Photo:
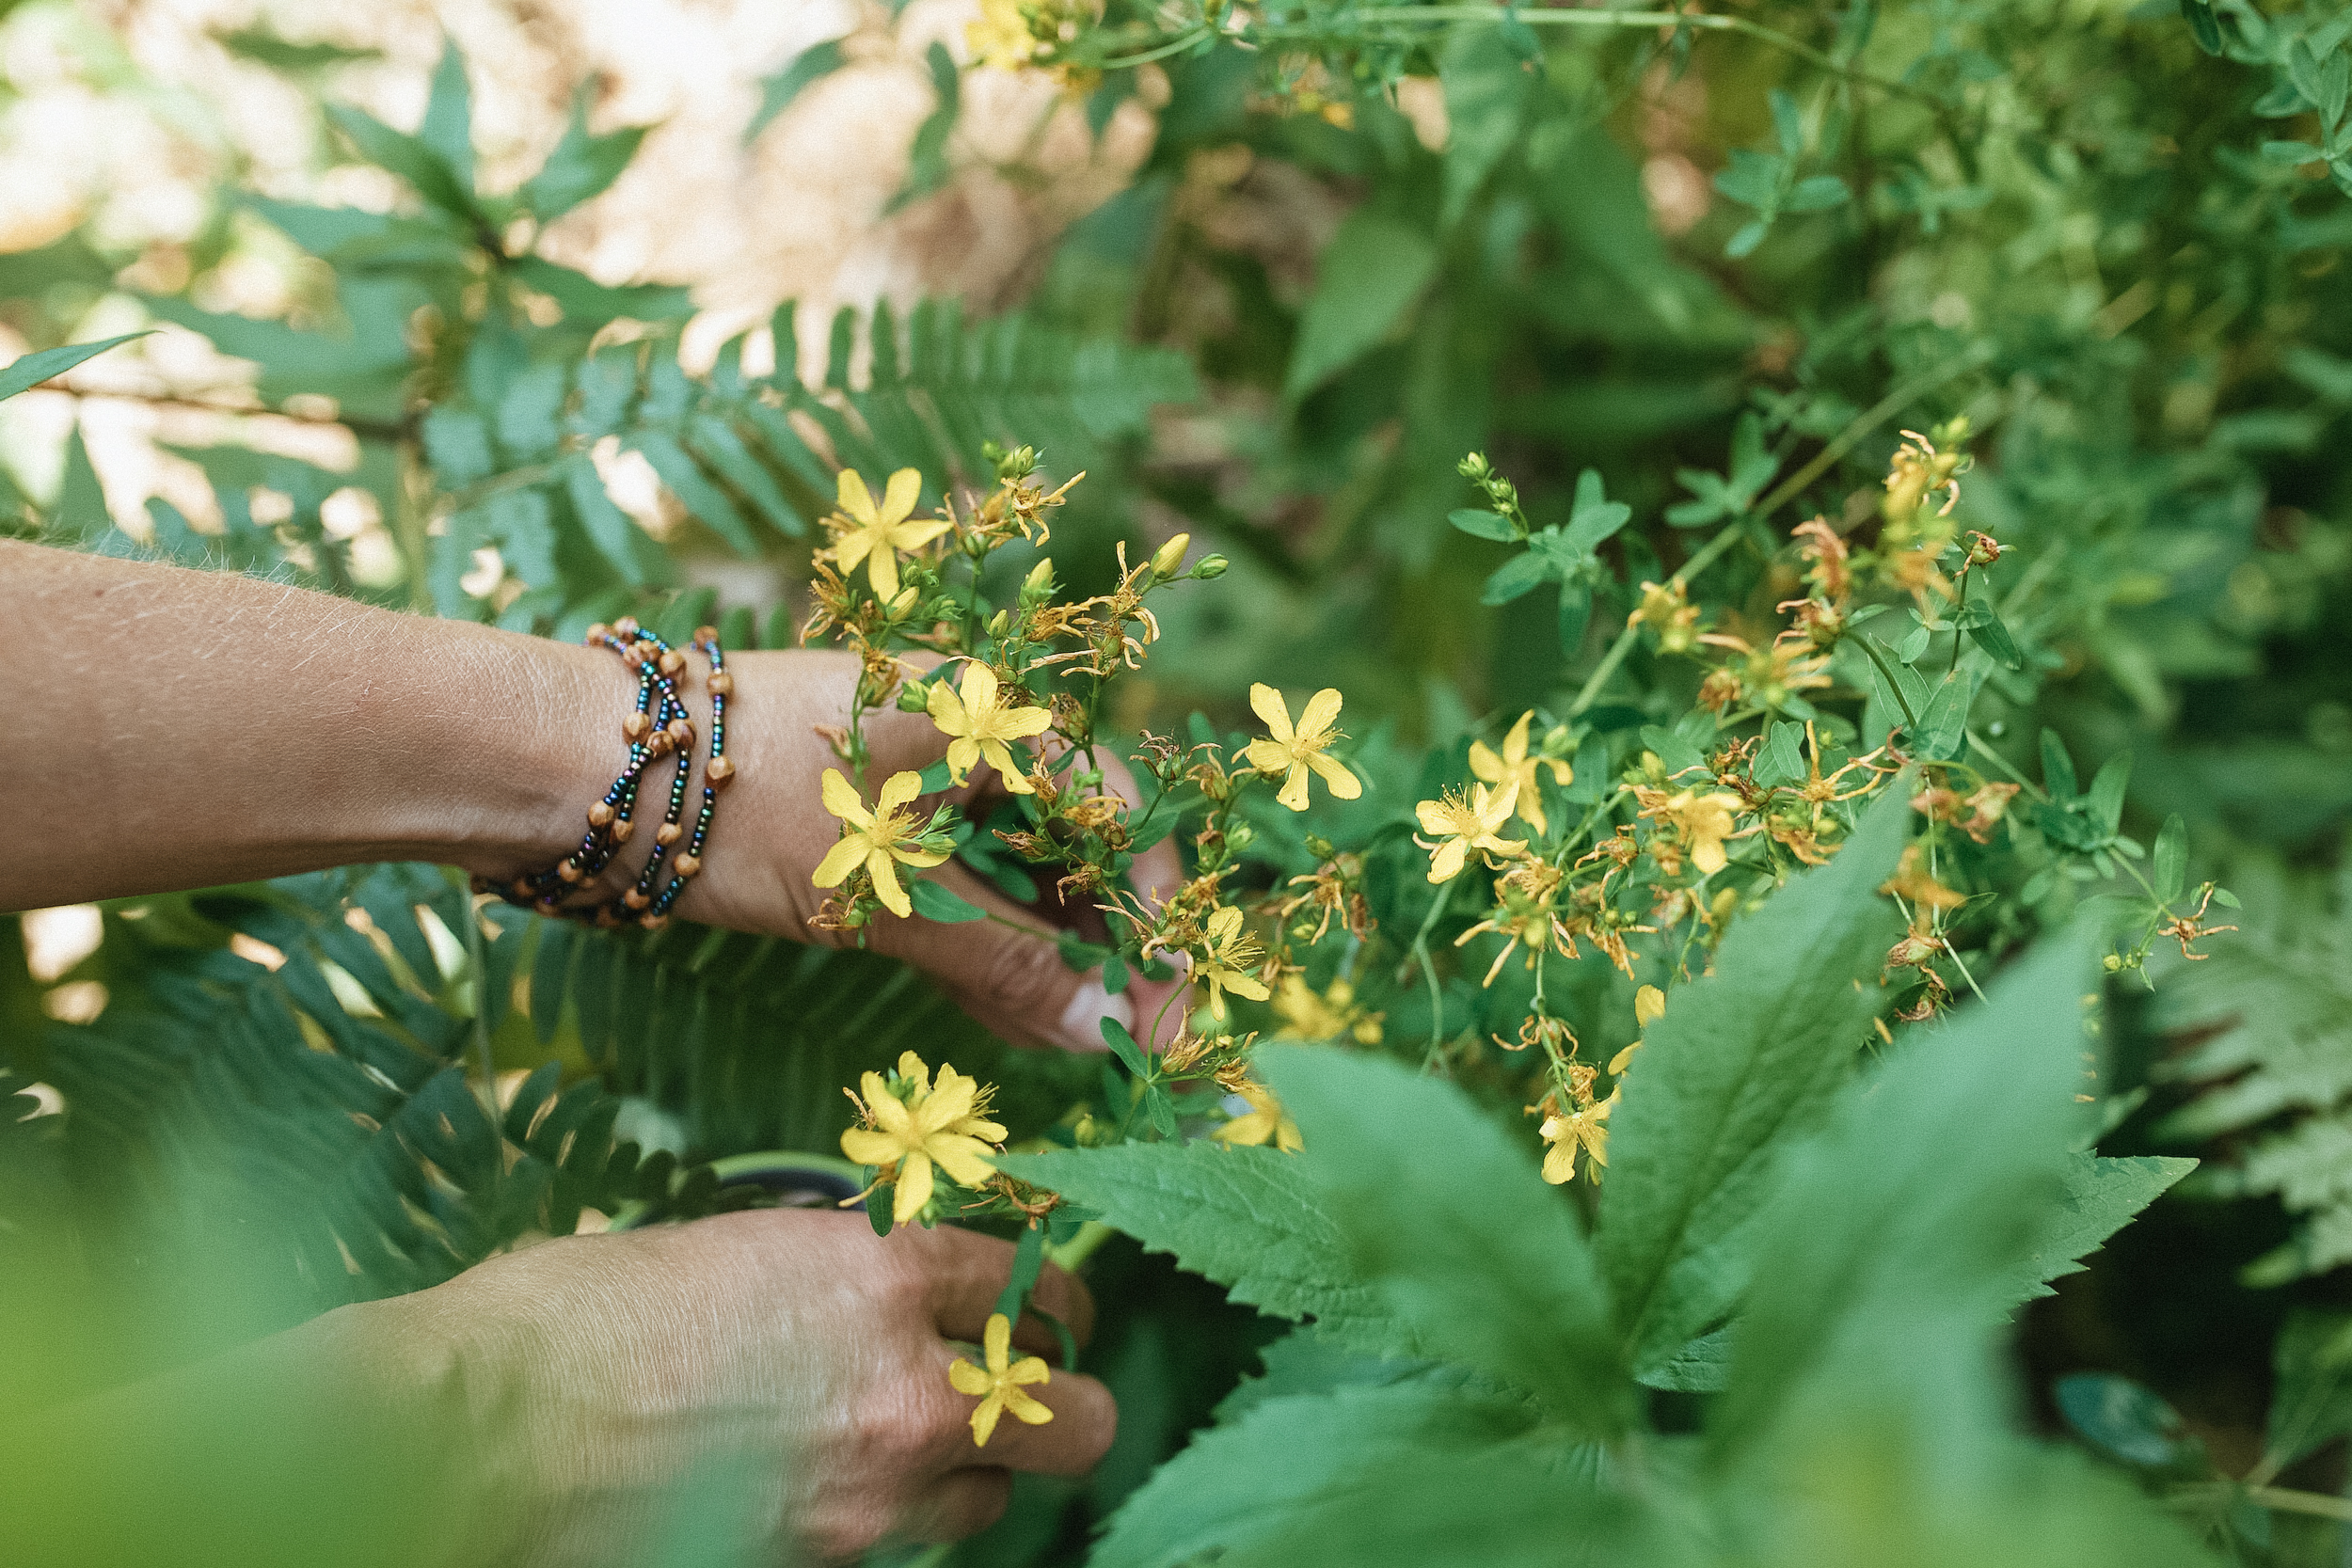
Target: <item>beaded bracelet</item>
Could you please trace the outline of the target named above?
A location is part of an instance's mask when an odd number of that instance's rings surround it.
[[[630,616],[587,628],[585,643],[609,649],[638,673],[638,699],[621,726],[629,747],[628,762],[601,798],[587,810],[587,827],[579,847],[549,868],[519,876],[502,886],[477,876],[474,887],[546,915],[585,919],[608,927],[633,923],[650,930],[661,927],[685,883],[700,872],[719,794],[734,778],[734,763],[725,756],[725,709],[734,686],[715,627],[698,626],[689,646],[704,653],[711,669],[707,684],[711,696],[710,749],[699,811],[690,837],[681,825],[693,759],[695,729],[677,689],[687,665],[684,656]],[[657,830],[655,849],[634,884],[615,900],[567,905],[564,899],[601,874],[633,832],[640,790],[648,768],[672,755],[676,759],[664,816]],[[665,861],[670,863],[670,879],[656,891]],[[683,839],[687,846],[670,861],[670,850]]]

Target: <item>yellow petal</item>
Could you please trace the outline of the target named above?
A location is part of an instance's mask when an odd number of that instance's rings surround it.
[[[930,1160],[921,1153],[910,1153],[902,1163],[895,1188],[894,1202],[894,1223],[905,1224],[920,1213],[931,1196],[934,1183]]]
[[[904,519],[910,515],[920,498],[922,483],[919,471],[910,467],[895,471],[889,478],[881,515],[885,523],[896,523]],[[862,479],[859,487],[864,488]]]
[[[1428,880],[1437,883],[1447,881],[1462,870],[1467,857],[1467,842],[1456,837],[1448,839],[1435,851]]]
[[[1473,741],[1470,749],[1469,761],[1474,777],[1491,784],[1501,784],[1506,775],[1502,758],[1482,741]]]
[[[885,603],[896,597],[899,587],[896,553],[886,546],[874,548],[867,561],[869,582],[877,597]]]
[[[960,1357],[951,1364],[948,1372],[950,1382],[957,1391],[971,1396],[985,1396],[994,1387],[994,1380],[985,1370],[965,1359]]]
[[[993,670],[988,666],[976,660],[966,664],[961,690],[962,704],[977,724],[996,704],[999,691],[999,682]]]
[[[1573,784],[1574,774],[1572,767],[1566,760],[1559,758],[1539,758],[1540,766],[1547,768],[1551,771],[1554,784],[1562,788]]]
[[[1330,730],[1342,708],[1343,700],[1337,689],[1326,688],[1316,692],[1309,701],[1301,714],[1296,728],[1296,734],[1301,736],[1313,736],[1322,735]]]
[[[877,799],[877,813],[885,813],[905,805],[921,794],[922,790],[920,774],[912,770],[902,770],[892,775],[882,786]]]
[[[927,1133],[944,1128],[970,1113],[976,1099],[977,1086],[975,1080],[956,1072],[951,1066],[943,1065],[936,1089],[924,1099],[917,1121]]]
[[[967,734],[957,736],[949,744],[946,756],[953,782],[960,785],[965,783],[969,771],[982,758],[982,749],[979,743]]]
[[[911,899],[900,884],[889,855],[880,850],[873,850],[866,858],[866,865],[874,882],[877,896],[891,912],[902,918],[912,916]]]
[[[1258,1001],[1267,1000],[1270,994],[1266,986],[1252,976],[1237,971],[1231,971],[1224,976],[1223,983],[1225,988],[1244,997]]]
[[[865,857],[870,847],[862,833],[851,832],[839,839],[825,855],[812,875],[812,885],[823,889],[838,887]]]
[[[949,858],[950,851],[917,850],[898,846],[891,851],[892,856],[900,863],[918,868],[929,868],[942,863]]]
[[[858,828],[871,826],[873,817],[866,809],[857,790],[835,768],[828,768],[823,772],[820,788],[822,801],[828,812]]]
[[[1704,874],[1711,874],[1723,870],[1728,862],[1721,839],[1713,837],[1703,837],[1694,845],[1692,854],[1692,863]]]
[[[1608,1065],[1607,1069],[1612,1076],[1619,1076],[1625,1072],[1642,1042],[1638,1039],[1624,1048],[1612,1058]]]
[[[993,1373],[1002,1374],[1008,1368],[1011,1324],[1006,1313],[998,1312],[992,1314],[985,1326],[983,1344],[987,1368]]]
[[[923,521],[906,521],[892,527],[888,531],[889,543],[898,550],[912,550],[929,543],[947,531],[952,526],[945,519],[930,519]]]
[[[1279,692],[1263,683],[1253,683],[1250,691],[1250,703],[1253,710],[1265,724],[1274,739],[1287,746],[1293,739],[1294,734],[1286,707]]]
[[[1025,784],[1022,770],[1013,758],[1006,743],[1001,739],[991,737],[977,743],[979,752],[988,763],[1007,783],[1007,787],[1016,793],[1034,791],[1013,788],[1014,780]]]
[[[1452,832],[1451,814],[1442,800],[1422,800],[1416,806],[1416,815],[1423,831],[1434,835],[1444,835]]]
[[[995,1169],[986,1157],[986,1148],[977,1139],[941,1132],[925,1140],[925,1148],[931,1159],[961,1185],[976,1190],[987,1183]]]
[[[972,727],[972,720],[964,704],[949,683],[944,679],[935,682],[930,687],[926,702],[927,710],[943,732],[951,736],[967,735]]]
[[[888,1092],[879,1074],[867,1072],[863,1077],[866,1103],[878,1125],[896,1141],[903,1150],[914,1134],[912,1114],[901,1101]]]
[[[1006,1374],[1006,1380],[1012,1385],[1041,1385],[1050,1382],[1051,1369],[1041,1357],[1028,1356],[1010,1367]]]
[[[1571,1138],[1552,1145],[1547,1151],[1543,1162],[1542,1176],[1546,1183],[1562,1184],[1572,1179],[1575,1173],[1577,1143]]]
[[[996,726],[998,733],[1006,738],[1028,738],[1043,733],[1052,725],[1052,716],[1048,709],[1039,706],[1006,708]]]
[[[1503,760],[1514,768],[1525,759],[1529,747],[1529,735],[1534,710],[1529,710],[1520,716],[1506,736],[1502,754]]]
[[[1240,909],[1229,906],[1222,906],[1213,911],[1205,925],[1205,930],[1213,945],[1221,946],[1239,930],[1243,918]]]
[[[1634,1004],[1634,1011],[1638,1026],[1645,1028],[1649,1023],[1663,1016],[1666,1006],[1666,998],[1661,989],[1653,985],[1643,985],[1637,989]]]
[[[1276,1118],[1262,1110],[1231,1120],[1212,1133],[1215,1138],[1231,1146],[1256,1147],[1263,1145],[1273,1132]]]
[[[1004,1407],[1018,1419],[1028,1425],[1041,1425],[1053,1419],[1052,1410],[1019,1388],[1009,1384],[1002,1388]]]
[[[855,1164],[881,1168],[893,1164],[905,1151],[899,1144],[883,1133],[867,1129],[854,1128],[843,1132],[840,1142],[844,1156]]]
[[[929,1067],[916,1053],[911,1049],[903,1051],[897,1064],[897,1070],[899,1076],[914,1084],[923,1093],[928,1094],[930,1088],[930,1076]],[[952,1072],[952,1068],[943,1068],[944,1071]]]
[[[999,1395],[993,1394],[974,1411],[970,1419],[976,1446],[984,1448],[994,1431],[1002,1408],[1003,1401]]]
[[[1276,796],[1277,802],[1295,812],[1304,812],[1309,806],[1308,783],[1308,770],[1304,762],[1295,762],[1291,765],[1287,777]]]
[[[1268,773],[1281,771],[1290,767],[1293,759],[1290,749],[1284,744],[1269,739],[1261,738],[1251,741],[1245,749],[1245,755],[1252,767]]]
[[[872,524],[876,515],[876,509],[869,491],[862,477],[855,469],[844,468],[837,475],[837,495],[840,510],[862,524]]]
[[[1305,759],[1306,765],[1324,780],[1333,797],[1342,800],[1354,800],[1359,798],[1362,792],[1360,782],[1346,767],[1320,752],[1309,754]]]

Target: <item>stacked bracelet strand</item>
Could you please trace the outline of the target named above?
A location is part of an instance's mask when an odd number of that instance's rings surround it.
[[[733,683],[715,627],[699,626],[689,645],[707,657],[712,703],[709,760],[704,774],[703,800],[690,836],[682,825],[697,736],[679,689],[688,663],[683,654],[628,616],[610,626],[591,626],[583,641],[613,652],[638,674],[637,700],[622,723],[628,759],[607,791],[587,811],[587,827],[578,848],[553,865],[501,885],[477,877],[475,887],[545,914],[587,919],[605,926],[634,924],[654,929],[665,924],[683,885],[700,871],[718,797],[734,777],[734,763],[724,755],[724,716]],[[647,770],[672,756],[676,760],[663,818],[656,830],[654,851],[632,886],[612,901],[568,901],[603,873],[635,830],[635,812]],[[671,874],[665,884],[660,878],[666,862]]]

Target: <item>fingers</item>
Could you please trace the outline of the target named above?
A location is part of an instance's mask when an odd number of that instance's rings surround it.
[[[961,1228],[942,1227],[930,1231],[897,1232],[882,1244],[895,1244],[902,1234],[923,1251],[915,1265],[925,1271],[926,1301],[934,1329],[944,1338],[975,1342],[981,1340],[987,1321],[1010,1276],[1013,1244]],[[1048,1260],[1041,1271],[1032,1298],[1038,1307],[1061,1321],[1082,1346],[1090,1338],[1095,1307],[1084,1283]],[[1058,1349],[1058,1337],[1044,1323],[1025,1313],[1014,1332],[1014,1343],[1036,1354],[1048,1354]]]
[[[993,1465],[949,1471],[907,1511],[897,1532],[914,1542],[934,1543],[961,1540],[986,1528],[1002,1516],[1010,1496],[1010,1471]]]
[[[920,919],[883,919],[871,927],[874,949],[906,959],[937,978],[960,1005],[1001,1037],[1015,1043],[1052,1043],[1074,1050],[1099,1052],[1106,1048],[1099,1024],[1105,1017],[1132,1029],[1136,1015],[1130,999],[1106,993],[1098,972],[1081,975],[1064,965],[1050,931],[1036,915],[1014,905],[957,863],[949,862],[930,874],[962,897],[1012,926],[991,921],[943,925]]]

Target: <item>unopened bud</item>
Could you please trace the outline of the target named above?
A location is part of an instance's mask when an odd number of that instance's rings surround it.
[[[1165,543],[1152,557],[1151,563],[1154,581],[1165,581],[1173,578],[1182,563],[1190,543],[1189,533],[1179,533]]]
[[[908,680],[900,688],[896,700],[896,705],[898,710],[911,713],[926,711],[928,702],[928,688],[924,682],[917,680]]]
[[[1194,568],[1190,576],[1197,580],[1212,580],[1225,574],[1231,564],[1223,555],[1212,554],[1202,559]]]
[[[1980,531],[1971,531],[1965,559],[1970,565],[1991,565],[1998,560],[2004,548],[1994,537]]]
[[[1238,822],[1227,830],[1227,843],[1232,849],[1237,851],[1246,847],[1254,841],[1255,830],[1247,822]]]
[[[1025,578],[1019,592],[1020,602],[1025,607],[1032,607],[1049,598],[1054,591],[1053,563],[1050,558],[1041,558]]]
[[[988,634],[993,638],[1002,638],[1009,625],[1009,611],[999,610],[987,624]]]
[[[892,619],[901,619],[913,613],[920,601],[921,595],[917,588],[911,584],[904,587],[889,602],[885,610]]]

